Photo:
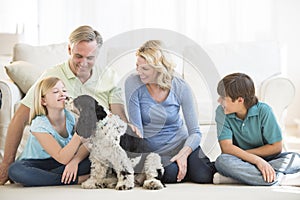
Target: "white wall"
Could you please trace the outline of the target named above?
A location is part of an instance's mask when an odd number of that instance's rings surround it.
[[[194,40],[200,43],[221,42],[226,40],[230,41],[249,40],[278,40],[285,50],[286,56],[284,69],[288,77],[294,82],[297,91],[295,99],[288,110],[287,124],[293,124],[296,118],[300,118],[300,72],[299,68],[300,62],[300,0],[275,0],[271,3],[272,7],[270,9],[270,1],[264,0],[250,0],[246,1],[222,0],[205,1],[195,0],[154,0],[150,1],[142,0],[56,0],[0,0],[0,18],[4,19],[0,25],[0,32],[15,32],[16,23],[21,26],[26,22],[25,31],[26,38],[30,38],[27,43],[35,44],[39,43],[44,44],[49,42],[53,43],[65,41],[72,30],[79,24],[89,24],[95,27],[103,34],[104,39],[108,39],[122,32],[138,28],[147,28],[152,27],[169,29],[181,33]],[[5,75],[0,67],[0,78]],[[271,23],[268,14],[273,12]],[[91,14],[90,10],[98,10]],[[239,27],[238,31],[230,31]],[[28,6],[28,9],[23,9],[24,6]],[[204,13],[209,9],[209,13]],[[8,62],[2,60],[0,62]],[[13,15],[11,10],[14,10]],[[16,4],[20,6],[15,7]]]
[[[276,6],[275,10],[277,11],[276,15],[277,19],[277,27],[278,39],[281,44],[285,46],[286,52],[286,68],[287,76],[292,80],[296,87],[296,95],[294,100],[289,108],[288,107],[287,119],[286,123],[291,125],[295,123],[295,119],[300,119],[300,11],[300,0],[276,0],[275,6]]]

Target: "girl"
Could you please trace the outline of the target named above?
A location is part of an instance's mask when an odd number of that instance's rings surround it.
[[[25,148],[18,160],[9,167],[9,178],[13,181],[21,184],[25,186],[44,186],[68,184],[78,184],[89,178],[90,163],[87,157],[89,153],[81,141],[81,137],[74,133],[75,118],[71,113],[64,108],[66,96],[66,91],[64,83],[59,79],[55,77],[48,77],[37,83],[35,90],[34,108],[30,112],[31,133],[29,137]]]

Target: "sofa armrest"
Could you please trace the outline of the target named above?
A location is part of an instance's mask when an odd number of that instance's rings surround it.
[[[14,114],[15,110],[15,106],[21,99],[23,95],[18,86],[8,79],[1,79],[0,82],[0,88],[2,95],[2,100],[1,98],[2,103],[0,109],[0,153],[4,150],[5,140],[8,126]]]

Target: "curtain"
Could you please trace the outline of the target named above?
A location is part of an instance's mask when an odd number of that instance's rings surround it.
[[[13,32],[18,27],[24,28],[25,42],[36,44],[47,44],[67,41],[69,33],[78,26],[85,24],[91,25],[100,31],[105,40],[126,31],[143,28],[159,28],[171,30],[183,34],[199,43],[215,43],[266,40],[274,40],[276,36],[276,29],[274,21],[276,17],[274,13],[274,1],[270,0],[162,0],[86,0],[0,0],[0,16],[3,21],[0,26],[0,32]]]

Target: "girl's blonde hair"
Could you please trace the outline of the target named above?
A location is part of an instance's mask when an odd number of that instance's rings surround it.
[[[169,89],[171,88],[172,80],[174,72],[175,64],[168,58],[168,54],[164,48],[163,50],[162,42],[158,40],[150,40],[145,43],[137,50],[136,55],[141,57],[145,59],[147,63],[148,64],[152,67],[158,72],[158,76],[157,83],[162,89]]]
[[[42,98],[58,83],[56,82],[62,81],[58,78],[56,77],[47,77],[49,78],[45,78],[39,81],[35,87],[34,94],[34,103],[33,107],[30,111],[30,116],[29,123],[31,123],[33,119],[37,116],[42,115],[47,115],[48,113],[47,109],[42,103]]]

